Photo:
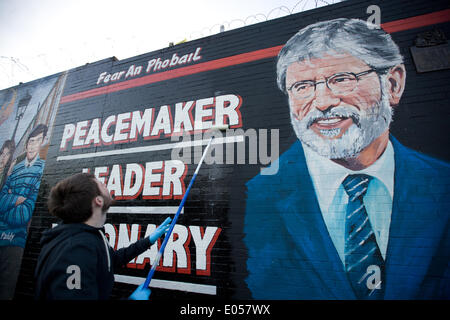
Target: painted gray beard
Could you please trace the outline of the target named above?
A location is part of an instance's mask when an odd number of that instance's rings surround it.
[[[329,159],[343,159],[354,158],[384,132],[388,129],[392,119],[393,112],[388,99],[388,95],[382,92],[382,96],[379,102],[369,109],[360,111],[353,107],[336,107],[324,112],[316,109],[308,113],[306,117],[301,120],[297,120],[291,112],[291,122],[294,130],[299,140],[320,155]],[[333,117],[351,117],[354,122],[342,136],[341,138],[335,139],[325,139],[317,135],[310,127],[314,120],[320,118],[331,118]],[[321,134],[330,137],[336,136],[340,133],[340,129],[322,130]]]

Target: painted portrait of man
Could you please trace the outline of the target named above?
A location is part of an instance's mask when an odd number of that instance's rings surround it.
[[[248,254],[246,283],[255,299],[433,299],[450,297],[450,279],[449,258],[450,238],[448,222],[450,207],[448,198],[450,169],[449,164],[405,147],[389,132],[395,109],[401,107],[401,99],[406,83],[406,70],[398,47],[386,32],[362,20],[341,18],[309,25],[290,38],[277,56],[277,81],[279,89],[287,95],[292,127],[298,139],[278,160],[279,172],[275,175],[258,175],[247,183],[247,197],[244,230]]]

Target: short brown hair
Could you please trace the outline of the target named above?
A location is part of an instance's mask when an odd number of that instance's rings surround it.
[[[43,138],[44,140],[47,134],[48,128],[45,124],[40,124],[33,128],[33,129],[30,133],[26,141],[27,145],[30,138],[37,136],[38,134],[43,133]]]
[[[64,223],[79,223],[84,222],[90,218],[92,214],[92,200],[101,193],[95,180],[96,178],[92,173],[78,173],[59,182],[51,190],[48,202],[48,209],[51,214],[63,220]]]

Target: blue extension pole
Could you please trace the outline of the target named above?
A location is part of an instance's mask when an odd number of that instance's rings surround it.
[[[148,287],[161,258],[167,243],[171,235],[173,230],[181,211],[184,206],[186,200],[190,190],[194,182],[205,157],[213,139],[213,137],[211,137],[205,149],[198,165],[188,186],[180,204],[173,220],[165,237],[157,255],[148,274],[143,287],[146,288]]]

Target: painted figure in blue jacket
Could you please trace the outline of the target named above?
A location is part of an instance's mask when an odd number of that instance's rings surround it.
[[[31,132],[27,138],[26,145],[26,155],[25,159],[14,166],[0,192],[0,292],[1,297],[8,299],[11,298],[14,292],[15,284],[19,270],[27,235],[27,228],[33,212],[39,189],[45,161],[39,158],[39,154],[43,142],[47,133],[47,126],[43,124],[38,124]]]
[[[449,222],[450,206],[450,168],[449,164],[414,151],[400,144],[389,132],[392,115],[399,104],[405,86],[406,72],[398,47],[386,32],[358,19],[336,19],[310,25],[302,29],[289,40],[279,53],[277,65],[277,85],[288,97],[292,125],[298,139],[278,160],[279,171],[276,175],[258,175],[247,183],[247,198],[244,231],[248,253],[246,282],[255,299],[407,299],[450,298],[450,271],[449,266],[450,244]]]

